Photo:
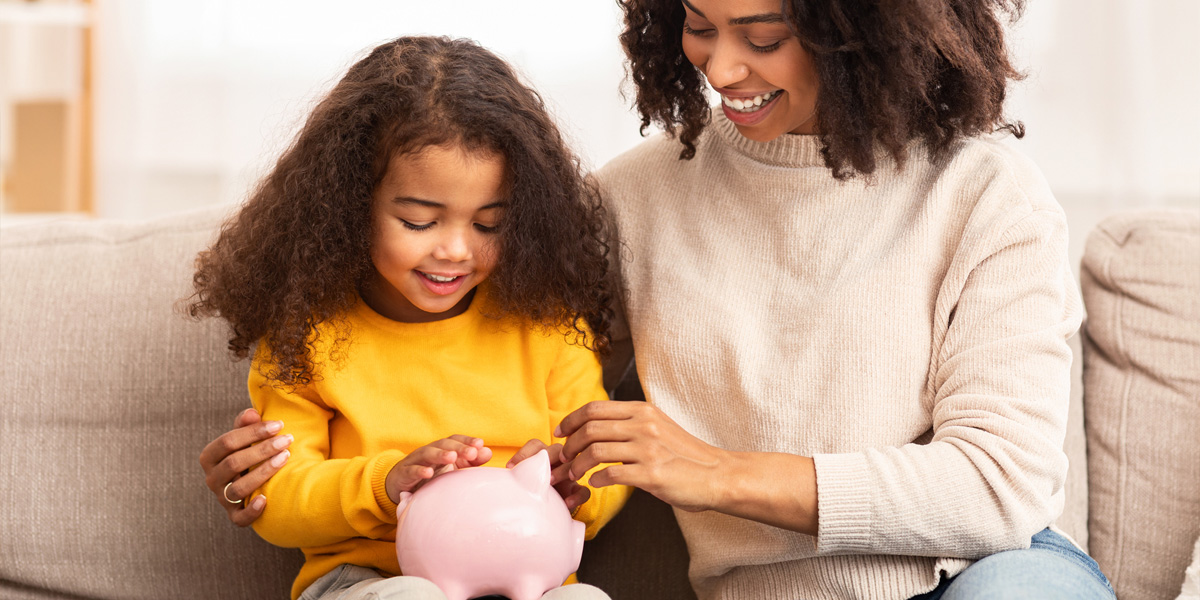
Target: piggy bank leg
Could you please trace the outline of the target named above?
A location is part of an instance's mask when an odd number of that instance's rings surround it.
[[[544,579],[533,577],[525,577],[513,583],[510,587],[510,591],[505,594],[510,600],[539,600],[547,591],[556,586],[547,583]]]

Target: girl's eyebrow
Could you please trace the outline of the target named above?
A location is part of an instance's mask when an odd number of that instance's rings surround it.
[[[392,202],[399,205],[414,204],[420,206],[431,208],[445,208],[445,204],[433,201],[409,197],[395,197]],[[495,201],[479,208],[479,211],[503,207],[507,204],[503,201]]]
[[[730,19],[728,23],[733,26],[761,23],[783,23],[784,20],[781,13],[763,13],[761,14],[752,15]],[[708,19],[702,12],[697,9],[687,0],[681,0],[684,6],[702,18]]]

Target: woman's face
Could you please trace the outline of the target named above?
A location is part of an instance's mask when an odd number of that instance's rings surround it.
[[[682,42],[684,52],[690,62],[702,71],[710,84],[720,95],[725,114],[745,137],[763,142],[772,140],[786,133],[815,134],[818,81],[811,55],[790,30],[781,13],[779,0],[682,0],[686,13]]]

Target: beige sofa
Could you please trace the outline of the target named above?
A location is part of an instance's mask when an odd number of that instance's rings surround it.
[[[196,456],[203,445],[228,427],[237,411],[246,406],[245,365],[226,358],[222,323],[189,321],[172,308],[189,290],[193,257],[210,242],[227,209],[210,209],[147,222],[80,221],[3,227],[0,236],[0,599],[142,599],[284,598],[301,559],[296,551],[275,548],[228,523],[204,484]],[[1071,460],[1067,509],[1058,525],[1090,548],[1124,600],[1176,597],[1200,526],[1200,213],[1193,212],[1123,214],[1104,222],[1091,234],[1080,273],[1089,315],[1084,336],[1083,400],[1073,403],[1067,447]],[[627,508],[586,550],[580,577],[607,589],[616,600],[692,598],[686,582],[686,549],[668,508],[652,497],[639,492]],[[636,380],[623,382],[621,396],[637,394]]]

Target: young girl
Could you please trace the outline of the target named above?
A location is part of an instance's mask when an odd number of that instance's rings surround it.
[[[261,490],[272,502],[253,526],[263,538],[277,545],[302,548],[307,559],[292,587],[292,598],[357,598],[370,596],[439,597],[430,582],[400,575],[394,545],[397,500],[439,471],[486,464],[502,466],[548,445],[561,417],[592,400],[605,400],[597,354],[607,351],[610,315],[603,210],[536,93],[521,84],[505,62],[470,41],[421,37],[401,38],[378,47],[354,66],[312,113],[298,137],[212,248],[199,256],[192,316],[220,316],[231,324],[230,351],[242,358],[256,345],[248,384],[253,403],[267,422],[281,422],[286,464]],[[595,491],[567,482],[557,487],[591,538],[623,505],[629,488]],[[551,591],[555,598],[606,597],[593,587],[579,585]],[[247,495],[232,482],[223,491],[230,502]],[[566,469],[555,444],[550,453],[561,480]]]

